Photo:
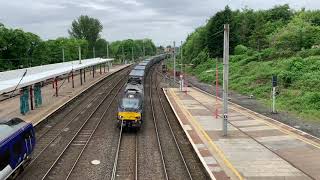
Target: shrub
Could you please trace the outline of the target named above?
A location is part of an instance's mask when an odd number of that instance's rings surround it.
[[[237,45],[234,50],[234,54],[237,55],[242,55],[247,53],[249,49],[247,49],[249,48],[243,45]]]
[[[266,48],[268,49],[263,49],[261,52],[261,58],[265,59],[263,60],[268,59],[266,60],[271,59],[277,57],[277,52],[275,48]]]

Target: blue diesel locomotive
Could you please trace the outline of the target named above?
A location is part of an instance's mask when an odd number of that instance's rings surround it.
[[[123,126],[123,127],[139,129],[141,127],[143,119],[144,89],[144,82],[146,75],[150,69],[154,64],[158,63],[168,57],[165,53],[145,60],[140,63],[134,67],[134,69],[130,72],[127,84],[126,84],[124,93],[119,103],[117,117],[118,123],[118,127]]]

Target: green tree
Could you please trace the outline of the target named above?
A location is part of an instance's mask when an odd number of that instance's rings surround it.
[[[320,27],[311,25],[309,22],[304,21],[300,18],[297,17],[291,22],[286,26],[280,29],[273,34],[270,39],[272,46],[273,46],[281,50],[284,50],[299,51],[303,48],[305,49],[310,48],[317,43],[319,43],[320,31]]]
[[[211,18],[206,26],[207,28],[207,43],[206,43],[208,48],[210,57],[222,57],[223,53],[223,37],[224,39],[223,32],[224,24],[229,24],[230,26],[230,50],[232,53],[234,48],[237,44],[237,38],[238,38],[236,34],[237,29],[236,26],[234,19],[235,15],[232,11],[227,5],[224,10],[217,13]]]
[[[104,39],[98,39],[95,46],[96,57],[107,57],[107,47],[109,43],[110,42],[108,42]]]
[[[294,14],[293,13],[290,8],[288,4],[284,4],[286,5],[275,6],[275,7],[271,9],[266,11],[266,16],[267,20],[272,21],[278,21],[289,22],[292,18]]]
[[[91,49],[95,46],[97,41],[100,37],[100,33],[102,32],[103,26],[99,20],[88,16],[86,15],[81,15],[80,17],[72,22],[71,29],[69,30],[68,31],[71,37],[78,39],[84,39],[88,41],[89,45],[89,49]]]
[[[201,51],[206,48],[206,35],[207,31],[206,27],[200,27],[196,29],[196,31],[191,34],[187,37],[187,41],[183,44],[183,55],[186,61],[190,63],[194,58],[196,58]]]

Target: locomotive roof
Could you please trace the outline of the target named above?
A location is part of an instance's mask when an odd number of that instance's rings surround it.
[[[143,66],[147,66],[149,62],[142,62],[137,65]]]
[[[12,135],[20,129],[25,127],[28,123],[20,119],[16,118],[13,118],[15,119],[1,121],[0,124],[0,144],[6,139]]]
[[[143,70],[135,70],[135,69],[131,71],[129,75],[130,76],[134,76],[143,77],[145,73],[145,71]]]
[[[146,66],[140,65],[138,65],[133,68],[136,70],[145,70]]]
[[[125,92],[130,91],[135,91],[141,93],[143,89],[143,86],[140,84],[132,84],[128,83],[125,88]]]

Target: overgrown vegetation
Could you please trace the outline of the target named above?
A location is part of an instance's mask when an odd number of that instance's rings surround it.
[[[4,25],[0,23],[0,71],[15,69],[54,63],[58,63],[63,61],[63,52],[64,49],[65,61],[69,61],[78,59],[78,47],[81,46],[81,51],[82,59],[93,57],[93,46],[95,49],[95,57],[107,57],[107,48],[109,44],[109,57],[113,57],[122,60],[126,59],[131,60],[133,47],[134,56],[135,60],[139,57],[143,56],[143,47],[145,47],[145,56],[156,54],[156,48],[151,39],[137,40],[131,40],[131,39],[120,41],[116,41],[111,43],[100,37],[100,34],[102,30],[102,26],[99,20],[85,16],[80,16],[77,20],[73,21],[71,30],[69,30],[70,38],[63,37],[52,40],[42,40],[38,35],[18,29],[13,29],[5,27]]]
[[[223,24],[230,23],[230,53],[232,54],[230,58],[230,88],[243,94],[249,95],[253,95],[264,102],[269,102],[271,91],[271,77],[273,74],[278,76],[279,82],[279,94],[277,104],[280,109],[293,112],[309,119],[320,119],[320,11],[311,11],[303,9],[298,11],[290,9],[288,5],[278,6],[271,9],[255,11],[251,9],[246,9],[233,11],[228,7],[212,16],[207,24],[199,28],[189,36],[183,46],[183,51],[184,63],[192,63],[193,67],[187,70],[196,76],[202,81],[209,83],[215,83],[215,66],[218,58],[220,76],[219,80],[222,85],[222,68],[221,59],[223,51]]]

